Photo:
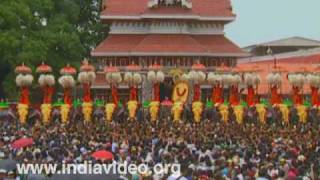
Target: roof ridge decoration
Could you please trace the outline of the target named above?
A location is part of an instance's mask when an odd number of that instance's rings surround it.
[[[149,0],[148,5],[149,8],[155,8],[164,6],[167,7],[178,7],[176,6],[189,9],[192,9],[192,1],[190,0]]]

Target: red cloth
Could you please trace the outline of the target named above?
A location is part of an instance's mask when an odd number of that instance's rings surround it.
[[[304,102],[302,102],[302,97],[300,93],[300,88],[295,86],[293,86],[293,101],[295,105],[300,105]]]
[[[201,91],[200,85],[199,84],[195,84],[194,87],[194,94],[193,101],[195,102],[200,101]]]
[[[212,101],[215,103],[223,103],[224,99],[223,98],[223,92],[222,94],[223,90],[222,87],[219,85],[217,85],[213,87],[212,97]]]
[[[88,83],[84,83],[83,86],[84,93],[83,98],[83,102],[86,102],[87,103],[92,101],[91,98],[90,84]]]
[[[279,94],[278,93],[278,88],[277,86],[273,86],[272,88],[271,86],[271,104],[273,105],[282,103],[281,102],[281,98]]]
[[[229,101],[231,105],[239,105],[240,103],[239,99],[239,95],[238,86],[236,85],[232,85],[230,88],[230,94]]]
[[[319,89],[315,87],[311,87],[311,101],[313,106],[318,105],[319,105],[318,92]]]
[[[43,104],[51,104],[52,102],[52,97],[54,92],[54,88],[50,86],[46,86],[44,87],[43,88],[44,97],[43,100]]]
[[[29,91],[28,87],[22,87],[21,90],[20,102],[21,104],[25,104],[29,105]]]
[[[71,105],[72,103],[71,93],[71,89],[70,88],[66,88],[65,90],[64,88],[64,103],[67,104]]]
[[[254,86],[248,86],[248,87],[247,102],[248,106],[254,106],[255,104],[255,91],[253,87]]]
[[[154,101],[160,101],[160,84],[159,83],[155,83],[153,86],[153,91],[154,95],[153,98],[154,96]]]
[[[114,85],[112,85],[111,89],[112,93],[111,91],[113,102],[117,107],[119,101],[118,96],[118,91],[116,86]]]
[[[137,88],[135,86],[131,86],[130,89],[130,100],[135,101],[137,100]]]

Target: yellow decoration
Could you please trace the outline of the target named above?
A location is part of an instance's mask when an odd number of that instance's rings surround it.
[[[82,112],[84,116],[84,121],[87,122],[91,122],[91,118],[93,110],[93,103],[91,102],[85,102],[83,103],[82,104]]]
[[[44,124],[49,124],[51,116],[52,106],[51,104],[42,104],[41,107],[42,119]]]
[[[172,98],[173,102],[179,102],[177,101],[185,103],[187,101],[189,92],[189,87],[187,83],[185,82],[178,82],[175,86],[173,90],[173,93]]]
[[[26,104],[18,104],[18,108],[17,106],[18,110],[19,118],[21,124],[25,124],[27,119],[29,106]]]
[[[152,101],[150,104],[149,112],[150,112],[151,119],[152,121],[156,121],[158,116],[159,111],[160,103],[159,101]]]
[[[287,124],[289,123],[289,110],[287,105],[283,104],[279,104],[280,111],[282,114],[284,122]]]
[[[112,117],[116,107],[117,106],[113,103],[109,103],[105,105],[106,120],[109,122],[113,121],[112,120]]]
[[[258,113],[260,123],[265,124],[266,122],[266,106],[263,104],[256,104],[256,109]]]
[[[307,121],[307,107],[303,105],[299,105],[296,107],[298,112],[299,120],[301,123],[306,123]]]
[[[173,121],[175,122],[179,122],[181,120],[181,116],[183,109],[183,103],[178,101],[179,102],[174,102],[173,106],[172,107],[171,113],[173,114]]]
[[[229,114],[228,105],[222,104],[220,106],[219,104],[219,108],[220,114],[222,115],[222,119],[226,124],[228,122]]]
[[[127,104],[127,106],[129,114],[129,118],[133,120],[133,118],[134,120],[136,116],[136,112],[138,107],[138,102],[136,101],[129,101]]]
[[[201,121],[201,117],[203,110],[203,103],[199,101],[195,102],[193,102],[192,105],[192,110],[194,115],[194,119],[196,123],[199,123]]]
[[[234,106],[233,108],[236,118],[237,123],[239,124],[243,124],[243,115],[244,113],[243,106],[239,105],[238,106]]]
[[[61,112],[61,117],[62,123],[66,124],[67,123],[68,123],[69,114],[70,110],[70,105],[68,104],[63,104],[63,106],[62,104],[60,108]]]

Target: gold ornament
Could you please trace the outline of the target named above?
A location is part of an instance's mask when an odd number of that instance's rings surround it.
[[[192,110],[194,115],[194,119],[196,123],[199,123],[201,121],[201,117],[203,110],[203,103],[199,101],[195,102],[193,102],[192,105]]]
[[[129,114],[129,118],[133,120],[133,118],[134,120],[136,116],[136,112],[138,107],[138,102],[136,101],[132,101],[132,100],[128,102],[127,105],[128,110]]]
[[[50,104],[42,104],[41,107],[42,119],[44,124],[49,124],[51,115],[52,107],[52,105]]]
[[[27,104],[23,104],[19,103],[17,108],[18,108],[19,119],[21,124],[23,125],[27,123],[26,122],[27,119],[29,106]]]
[[[237,123],[239,124],[243,124],[243,117],[244,111],[243,106],[239,105],[238,106],[234,106],[233,108],[236,118]]]
[[[61,112],[61,117],[62,123],[67,124],[69,119],[70,105],[68,104],[63,104],[63,106],[62,104],[60,108]]]
[[[158,116],[159,111],[160,103],[159,101],[152,101],[150,104],[149,112],[150,112],[151,119],[152,121],[156,121]]]
[[[93,110],[93,106],[92,102],[85,102],[83,103],[82,104],[82,112],[84,116],[84,121],[87,122],[91,122],[91,118]]]
[[[108,105],[107,103],[105,107],[106,119],[109,123],[110,122],[112,121],[112,117],[116,107],[117,106],[113,103],[108,103]]]

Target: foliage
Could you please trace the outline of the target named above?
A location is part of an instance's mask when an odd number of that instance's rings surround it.
[[[34,69],[43,61],[52,66],[55,71],[56,76],[59,69],[64,66],[67,62],[77,67],[82,59],[90,56],[90,51],[107,35],[107,30],[99,20],[99,14],[102,0],[92,0],[88,1],[78,0],[1,0],[0,3],[0,78],[4,82],[0,88],[4,88],[7,96],[12,97],[16,97],[16,88],[14,82],[14,70],[15,66],[23,62]]]

